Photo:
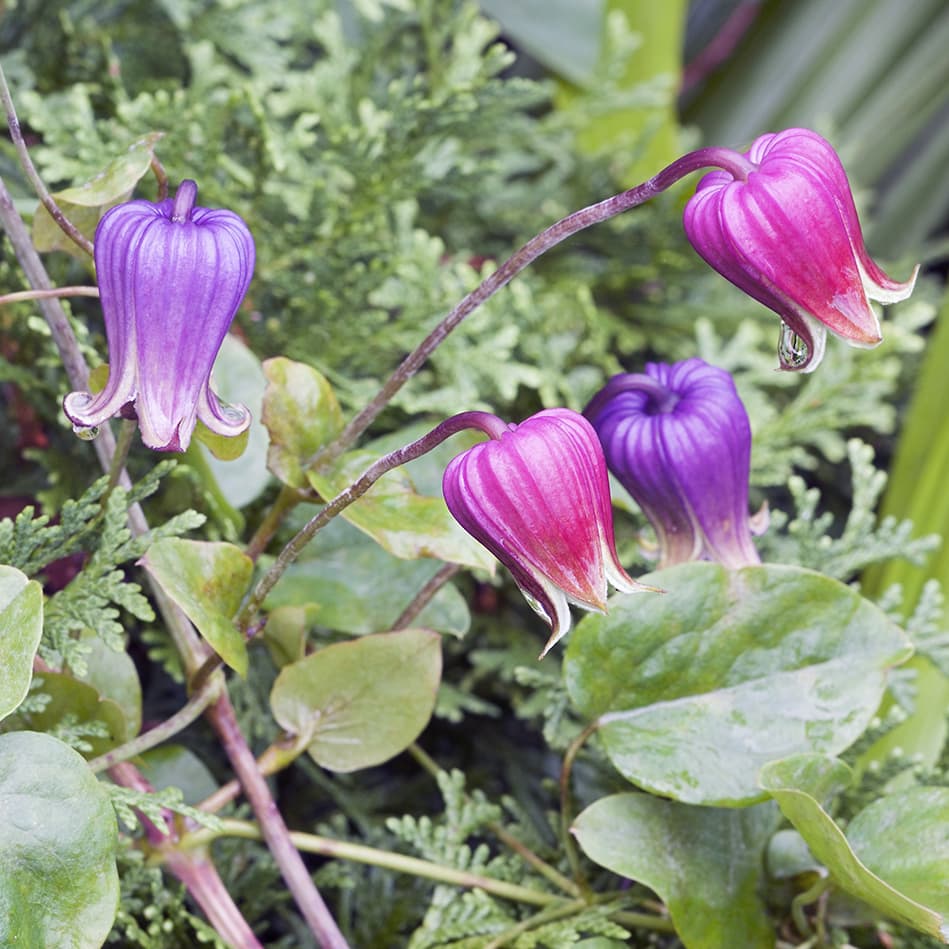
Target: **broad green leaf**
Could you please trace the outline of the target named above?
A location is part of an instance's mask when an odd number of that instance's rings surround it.
[[[649,575],[644,582],[668,591],[663,595],[613,596],[608,616],[587,615],[574,632],[565,658],[564,673],[570,697],[586,717],[600,720],[599,735],[612,762],[627,779],[650,791],[690,804],[742,805],[762,798],[757,773],[765,762],[804,752],[836,753],[846,748],[865,730],[883,696],[887,669],[911,655],[908,640],[881,610],[839,582],[802,568],[768,565],[730,571],[711,563],[690,563]]]
[[[268,359],[263,365],[267,386],[263,399],[262,421],[271,436],[266,466],[282,482],[298,489],[308,485],[304,470],[306,461],[338,434],[343,426],[342,413],[332,388],[326,378],[308,365],[281,357]]]
[[[949,913],[949,789],[920,788],[884,797],[856,817],[850,824],[852,845],[824,808],[824,800],[849,782],[849,769],[839,760],[818,755],[801,755],[764,766],[761,772],[761,786],[770,793],[840,888],[897,920],[949,943],[949,926],[944,915]]]
[[[408,629],[393,633],[378,634],[326,647],[282,669],[271,692],[271,708],[278,723],[291,734],[309,737],[308,752],[318,764],[332,771],[348,772],[380,764],[405,749],[421,733],[431,717],[441,674],[441,640],[437,633],[422,629]]]
[[[275,666],[279,669],[304,657],[306,653],[307,629],[310,610],[302,606],[283,606],[269,610],[263,634],[264,642]]]
[[[68,219],[91,241],[101,216],[111,207],[128,199],[136,185],[148,172],[154,153],[155,146],[164,132],[151,132],[129,146],[126,152],[114,159],[104,170],[84,184],[54,193],[53,198]],[[33,219],[33,238],[37,250],[41,252],[63,250],[77,256],[86,257],[63,232],[41,204]]]
[[[176,744],[165,744],[144,753],[137,761],[139,768],[143,775],[157,791],[167,787],[176,787],[181,790],[184,801],[192,806],[197,804],[218,790],[219,785],[204,762],[193,752],[184,746]]]
[[[390,553],[405,559],[427,557],[476,568],[493,569],[494,559],[453,520],[440,493],[436,496],[419,493],[410,477],[400,468],[387,473],[362,497],[341,512],[342,516],[372,538]],[[326,500],[332,499],[356,480],[380,455],[370,448],[347,453],[331,469],[309,470],[306,475],[312,487]]]
[[[250,582],[253,569],[252,561],[236,547],[227,543],[194,541],[175,538],[161,539],[151,546],[140,562],[166,593],[187,615],[202,636],[230,667],[242,675],[246,675],[248,660],[245,640],[232,621]]]
[[[90,636],[89,643],[91,650],[87,658],[88,667],[85,675],[76,677],[95,688],[101,697],[114,703],[121,709],[125,722],[126,740],[136,736],[140,732],[142,716],[142,697],[141,684],[135,664],[127,652],[119,652],[109,647],[97,636]]]
[[[358,635],[389,629],[413,598],[440,568],[440,564],[429,559],[405,560],[394,557],[360,531],[338,518],[321,531],[296,562],[289,567],[266,601],[267,608],[290,606],[313,606],[317,608],[317,623],[328,628]],[[439,590],[415,621],[416,625],[459,636],[467,632],[471,617],[466,602],[454,586],[446,585]]]
[[[227,402],[244,404],[251,411],[252,421],[247,433],[239,439],[215,437],[206,429],[198,435],[208,453],[208,467],[226,501],[235,508],[242,508],[260,496],[271,479],[266,464],[268,437],[261,420],[264,388],[266,383],[260,362],[250,349],[233,334],[227,334],[213,368],[212,381],[215,392]],[[238,442],[246,438],[246,447]]]
[[[637,792],[603,797],[578,815],[572,830],[586,855],[595,862],[624,877],[631,878],[653,889],[666,904],[685,949],[774,949],[774,932],[758,894],[764,846],[777,825],[778,813],[771,803],[738,810],[688,806]]]
[[[32,663],[41,638],[43,618],[43,590],[36,581],[31,581],[20,571],[12,566],[0,566],[0,675],[0,720],[18,707],[28,692],[32,675]]]
[[[68,731],[90,746],[82,753],[88,758],[97,757],[133,737],[126,711],[118,703],[103,695],[92,685],[65,673],[44,672],[37,675],[39,691],[49,697],[49,701],[40,709],[26,714],[21,711],[14,713],[4,725],[12,729],[22,729],[43,732]],[[97,731],[104,727],[106,734],[102,736],[88,734],[85,727],[92,725]]]
[[[55,947],[59,949],[94,949],[102,945],[112,927],[118,904],[119,886],[115,862],[117,839],[115,815],[105,789],[93,776],[82,757],[52,736],[30,732],[16,732],[0,736],[0,945],[14,947]]]

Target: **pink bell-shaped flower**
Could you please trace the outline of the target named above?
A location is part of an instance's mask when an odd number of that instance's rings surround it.
[[[727,169],[707,173],[685,208],[684,229],[694,248],[712,267],[745,292],[779,314],[785,324],[779,353],[782,369],[815,370],[823,355],[827,329],[854,346],[874,348],[882,339],[879,320],[869,301],[892,303],[910,296],[917,273],[903,284],[890,279],[867,254],[846,172],[831,144],[814,132],[802,128],[760,136],[745,154],[728,153],[730,160],[721,162]]]
[[[628,576],[618,560],[613,533],[612,512],[607,471],[602,449],[591,424],[579,414],[565,408],[541,411],[518,425],[508,425],[493,416],[481,415],[479,425],[492,437],[455,457],[444,472],[443,491],[449,510],[462,527],[499,559],[509,570],[534,609],[551,625],[552,631],[542,656],[567,633],[571,621],[568,603],[601,612],[606,609],[608,582],[624,593],[651,590]]]
[[[64,399],[64,411],[77,429],[92,429],[118,414],[137,418],[144,444],[158,451],[185,451],[198,419],[217,435],[239,436],[251,422],[247,408],[222,403],[210,389],[210,374],[215,358],[252,278],[255,260],[254,240],[244,221],[232,211],[196,207],[197,185],[188,179],[180,184],[175,197],[156,203],[138,200],[115,206],[104,215],[94,235],[94,257],[109,350],[109,379],[101,393],[72,392]]]

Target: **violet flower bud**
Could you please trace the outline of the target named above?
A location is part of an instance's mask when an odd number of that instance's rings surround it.
[[[692,246],[712,267],[745,292],[779,314],[784,323],[779,351],[780,368],[813,371],[823,356],[827,329],[854,346],[873,348],[882,340],[879,320],[869,300],[890,303],[906,299],[912,291],[917,272],[904,284],[891,280],[868,256],[846,173],[834,149],[824,138],[804,128],[760,136],[745,154],[729,153],[728,170],[706,174],[685,209],[684,227]]]
[[[517,426],[480,412],[479,426],[492,437],[455,457],[444,472],[443,491],[449,509],[460,525],[508,568],[532,607],[551,625],[552,631],[541,656],[567,633],[571,621],[568,602],[596,611],[606,611],[608,581],[622,592],[651,590],[629,577],[618,560],[613,534],[611,502],[606,464],[595,431],[581,415],[565,408],[541,411]]]
[[[256,258],[253,237],[243,220],[234,212],[195,206],[198,186],[188,179],[180,184],[175,197],[156,203],[140,200],[120,204],[104,214],[95,233],[94,256],[109,350],[109,379],[101,393],[71,392],[64,400],[64,411],[77,429],[92,429],[115,415],[137,416],[143,442],[158,451],[185,451],[198,419],[218,435],[237,436],[249,426],[251,416],[245,407],[223,404],[209,387],[210,373],[221,344],[250,283]]]
[[[695,358],[674,364],[647,363],[645,374],[621,374],[613,377],[584,410],[601,440],[609,469],[635,499],[656,531],[662,567],[696,559],[712,559],[732,569],[760,562],[751,538],[748,509],[751,433],[747,414],[729,373]]]

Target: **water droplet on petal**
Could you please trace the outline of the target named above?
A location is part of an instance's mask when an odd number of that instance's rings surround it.
[[[778,354],[782,367],[794,369],[804,365],[809,357],[809,348],[805,340],[786,324],[782,321],[778,344]]]
[[[76,436],[82,440],[91,441],[95,439],[99,434],[99,426],[86,427],[73,424],[73,431]]]

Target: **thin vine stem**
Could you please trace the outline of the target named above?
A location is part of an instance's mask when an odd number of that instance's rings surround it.
[[[64,298],[74,296],[99,297],[98,287],[92,286],[79,285],[73,286],[60,287],[49,289],[17,291],[0,295],[0,306],[15,303],[54,298]]]
[[[697,150],[679,158],[646,182],[568,215],[529,240],[458,303],[402,362],[368,403],[345,427],[333,442],[317,451],[306,463],[308,467],[317,467],[329,463],[354,444],[400,390],[424,364],[434,351],[461,322],[539,257],[574,234],[646,202],[689,174],[708,167],[724,168],[740,178],[746,177],[754,167],[740,153],[727,149],[712,147]]]
[[[446,563],[422,586],[403,610],[390,628],[394,631],[406,628],[416,619],[442,587],[454,577],[460,571],[460,565],[453,563]]]
[[[39,175],[33,163],[24,139],[4,71],[0,65],[0,100],[3,104],[10,134],[20,162],[38,197],[60,229],[78,246],[91,257],[93,252],[93,244],[66,216],[58,206]]]
[[[598,720],[585,727],[570,745],[565,753],[560,775],[561,821],[561,835],[562,843],[576,881],[582,891],[587,890],[587,883],[581,868],[578,853],[570,829],[572,822],[572,809],[571,780],[572,768],[577,755],[585,743],[600,725]]]
[[[223,686],[223,676],[210,678],[201,690],[192,695],[186,704],[174,714],[146,732],[108,752],[88,761],[88,767],[95,773],[108,769],[119,763],[136,757],[167,740],[194,722],[212,702],[216,700]]]

